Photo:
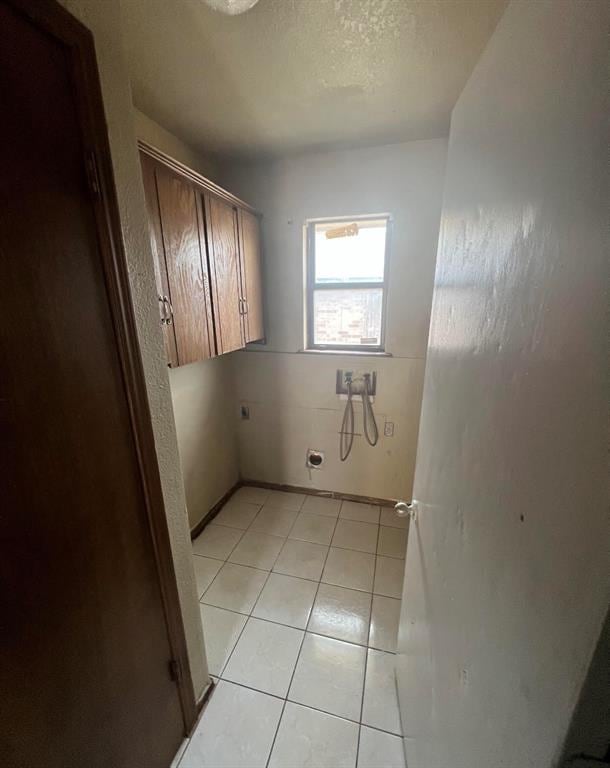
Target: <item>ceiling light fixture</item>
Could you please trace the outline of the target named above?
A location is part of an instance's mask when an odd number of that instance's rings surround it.
[[[244,13],[252,8],[259,0],[203,0],[214,10],[229,15],[238,15]]]

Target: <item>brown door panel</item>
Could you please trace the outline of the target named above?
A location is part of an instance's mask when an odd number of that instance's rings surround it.
[[[143,396],[133,390],[125,350],[138,350],[130,323],[116,305],[117,288],[109,274],[116,255],[107,251],[109,237],[100,231],[99,198],[105,191],[106,171],[95,179],[95,160],[87,173],[89,122],[97,113],[87,105],[99,94],[91,38],[62,8],[47,0],[22,5],[42,21],[33,22],[14,2],[0,1],[0,91],[4,114],[0,124],[0,281],[5,321],[0,330],[0,498],[0,601],[2,608],[0,683],[3,711],[0,733],[2,768],[166,768],[179,744],[185,727],[178,689],[167,671],[172,652],[151,522],[152,506],[145,488],[142,463],[151,451],[134,433]],[[105,149],[105,128],[99,119],[97,136]]]

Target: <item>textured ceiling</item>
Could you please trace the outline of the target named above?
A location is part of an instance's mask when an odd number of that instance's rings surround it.
[[[125,45],[129,58],[136,107],[195,147],[220,154],[243,155],[275,155],[315,148],[393,142],[447,135],[451,110],[504,8],[507,0],[263,0],[242,16],[226,16],[210,9],[202,0],[122,0]]]

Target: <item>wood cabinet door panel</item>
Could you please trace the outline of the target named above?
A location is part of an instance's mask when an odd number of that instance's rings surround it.
[[[239,209],[241,268],[242,285],[245,301],[245,327],[246,341],[250,342],[264,339],[263,298],[262,271],[262,261],[259,219],[247,210]]]
[[[213,294],[216,339],[219,353],[224,353],[244,347],[244,341],[240,308],[241,293],[240,289],[239,254],[236,211],[234,207],[213,195],[205,195],[206,223],[209,262]]]
[[[150,240],[155,272],[160,321],[162,328],[166,353],[166,358],[171,368],[178,365],[177,349],[174,323],[168,324],[163,322],[167,317],[167,305],[164,305],[163,298],[170,295],[162,234],[156,178],[156,162],[142,152],[140,154],[145,195],[147,208]]]
[[[182,365],[210,357],[212,352],[210,330],[208,326],[202,257],[206,247],[200,240],[200,231],[197,207],[197,193],[193,184],[159,165],[156,171],[158,194],[168,279],[178,353],[178,363]]]
[[[205,199],[200,189],[196,187],[196,199],[199,229],[199,235],[201,246],[201,254],[204,283],[204,290],[206,303],[205,308],[209,339],[211,350],[211,355],[215,356],[217,352],[211,283],[210,276],[210,270],[206,229]]]

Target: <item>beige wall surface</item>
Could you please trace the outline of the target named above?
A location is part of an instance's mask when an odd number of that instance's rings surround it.
[[[134,113],[135,129],[137,137],[212,180],[216,181],[219,170],[218,162],[214,156],[203,154],[194,150],[187,144],[153,120],[134,106]]]
[[[508,7],[455,108],[452,119],[414,491],[420,506],[409,536],[397,662],[399,693],[409,768],[550,768],[557,765],[570,721],[610,601],[610,528],[608,488],[608,41],[610,6],[605,0],[514,0]]]
[[[250,406],[250,421],[239,421],[240,464],[242,477],[387,498],[410,497],[411,493],[445,163],[446,140],[432,140],[353,150],[307,154],[260,165],[226,166],[221,173],[224,185],[259,209],[263,215],[263,234],[267,344],[254,346],[234,357],[237,398]],[[390,213],[393,219],[386,339],[386,349],[393,357],[357,357],[344,355],[298,354],[303,348],[303,225],[308,218]],[[338,456],[339,432],[344,404],[335,394],[335,375],[337,368],[378,372],[378,396],[374,405],[382,434],[377,447],[368,446],[361,434],[361,406],[357,406],[356,438],[351,456],[342,465]],[[327,459],[321,470],[308,470],[304,464],[307,447],[324,451]],[[394,437],[383,437],[384,419],[394,422]]]
[[[145,205],[138,159],[128,72],[122,50],[119,5],[118,0],[62,0],[62,4],[91,30],[94,36],[106,115],[125,251],[130,278],[139,342],[142,356],[166,511],[193,681],[196,695],[200,695],[209,682],[192,562],[190,540],[168,377],[159,325],[153,266],[149,240]]]
[[[235,356],[235,385],[239,401],[249,406],[250,420],[239,422],[240,471],[244,478],[385,498],[410,498],[424,369],[424,360],[404,358],[359,358],[354,356],[260,353],[247,351]],[[354,447],[346,462],[339,460],[338,435],[346,402],[335,395],[336,368],[365,371],[372,367],[378,374],[378,394],[373,405],[380,433],[379,442],[374,448],[364,442],[362,424],[362,407],[358,397],[355,403],[355,432]],[[307,469],[304,463],[308,448],[325,452],[325,461],[321,470]],[[394,437],[383,437],[385,420],[395,423]]]
[[[235,397],[231,354],[170,370],[170,383],[190,528],[193,528],[239,479],[239,461],[236,428],[236,418],[238,411]]]

